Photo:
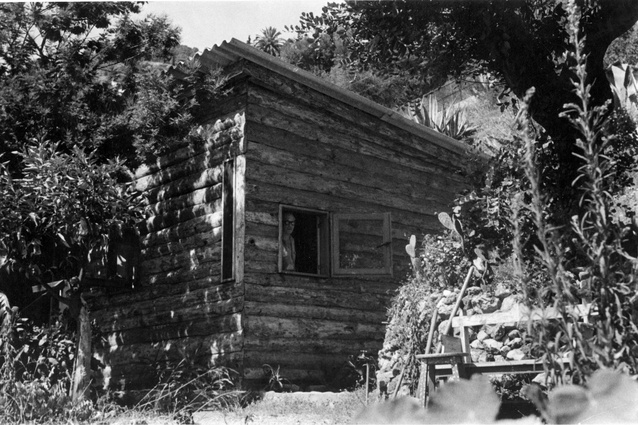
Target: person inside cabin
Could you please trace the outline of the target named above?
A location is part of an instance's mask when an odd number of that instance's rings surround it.
[[[283,271],[295,271],[296,252],[294,239],[292,235],[295,227],[295,217],[291,212],[286,212],[283,217],[283,227],[281,245],[281,249],[282,267]]]

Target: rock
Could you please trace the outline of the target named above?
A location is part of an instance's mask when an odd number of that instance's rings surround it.
[[[485,314],[494,312],[499,309],[501,301],[498,297],[491,297],[484,294],[473,298],[472,301],[473,310]]]
[[[482,341],[488,338],[490,336],[484,330],[480,330],[477,334],[477,340]]]
[[[443,292],[443,296],[446,298],[448,298],[454,295],[452,291],[448,290],[444,290]]]
[[[495,296],[502,300],[512,295],[512,291],[511,289],[506,287],[501,283],[499,283],[496,288],[495,291]]]
[[[494,361],[497,362],[501,362],[505,361],[505,357],[502,355],[494,355]]]
[[[444,320],[442,321],[441,321],[438,327],[438,330],[439,334],[442,334],[445,330],[448,324],[449,320]],[[440,312],[439,315],[440,317]],[[449,313],[448,316],[449,318]]]
[[[508,341],[506,345],[512,349],[516,349],[521,347],[523,342],[521,337],[517,338],[515,338]]]
[[[483,350],[485,349],[485,345],[483,344],[482,340],[476,339],[470,343],[470,347],[474,349],[479,349]]]
[[[520,331],[517,329],[515,329],[511,331],[507,334],[508,339],[512,340],[517,338],[520,339],[521,337]]]
[[[482,293],[483,291],[480,287],[474,286],[472,287],[468,287],[466,290],[466,294],[470,296],[474,296]]]
[[[502,324],[494,324],[492,325],[484,325],[483,329],[489,336],[490,337],[497,340],[502,340],[505,335],[505,330]]]
[[[504,298],[502,301],[500,309],[502,311],[510,311],[516,304],[517,306],[517,298],[514,294]]]
[[[482,341],[482,342],[486,348],[487,351],[493,354],[499,353],[502,347],[503,347],[503,343],[494,339],[489,338]]]
[[[507,354],[511,349],[509,346],[505,345],[500,349],[500,352],[501,356],[506,356]]]
[[[523,359],[527,358],[526,354],[520,349],[511,349],[507,354],[507,359],[512,360],[523,360]]]
[[[472,362],[479,362],[480,360],[481,355],[485,354],[484,350],[478,349],[470,349],[471,356],[472,360]]]

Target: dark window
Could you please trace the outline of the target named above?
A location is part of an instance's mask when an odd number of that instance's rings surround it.
[[[279,265],[279,271],[286,273],[295,273],[317,275],[329,275],[329,221],[327,213],[316,210],[281,206],[280,210]]]
[[[235,251],[234,247],[235,217],[235,164],[233,159],[224,163],[223,178],[223,193],[222,197],[223,207],[222,230],[222,269],[221,273],[222,281],[232,280],[235,276]]]

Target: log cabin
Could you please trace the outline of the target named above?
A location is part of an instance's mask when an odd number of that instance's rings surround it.
[[[412,272],[405,246],[411,236],[441,231],[436,212],[449,211],[454,198],[466,185],[464,166],[469,153],[463,144],[409,120],[390,110],[234,39],[199,54],[200,70],[222,69],[227,94],[222,100],[201,105],[199,137],[176,142],[169,152],[136,171],[136,186],[148,198],[148,217],[141,226],[139,272],[133,289],[100,294],[91,301],[92,314],[105,338],[95,352],[105,367],[112,387],[131,389],[152,385],[158,364],[166,361],[225,366],[235,371],[243,388],[264,386],[264,364],[278,370],[281,377],[303,385],[336,385],[348,357],[366,351],[374,356],[383,344],[387,306],[397,287]]]

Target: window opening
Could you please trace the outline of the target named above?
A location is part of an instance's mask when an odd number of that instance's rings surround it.
[[[327,275],[329,271],[329,222],[327,213],[315,210],[281,206],[280,210],[279,271],[286,273],[295,273],[315,275]]]
[[[235,245],[234,241],[235,223],[235,164],[234,159],[223,163],[222,194],[223,213],[222,222],[222,260],[221,275],[222,281],[226,281],[234,279],[235,275]]]

